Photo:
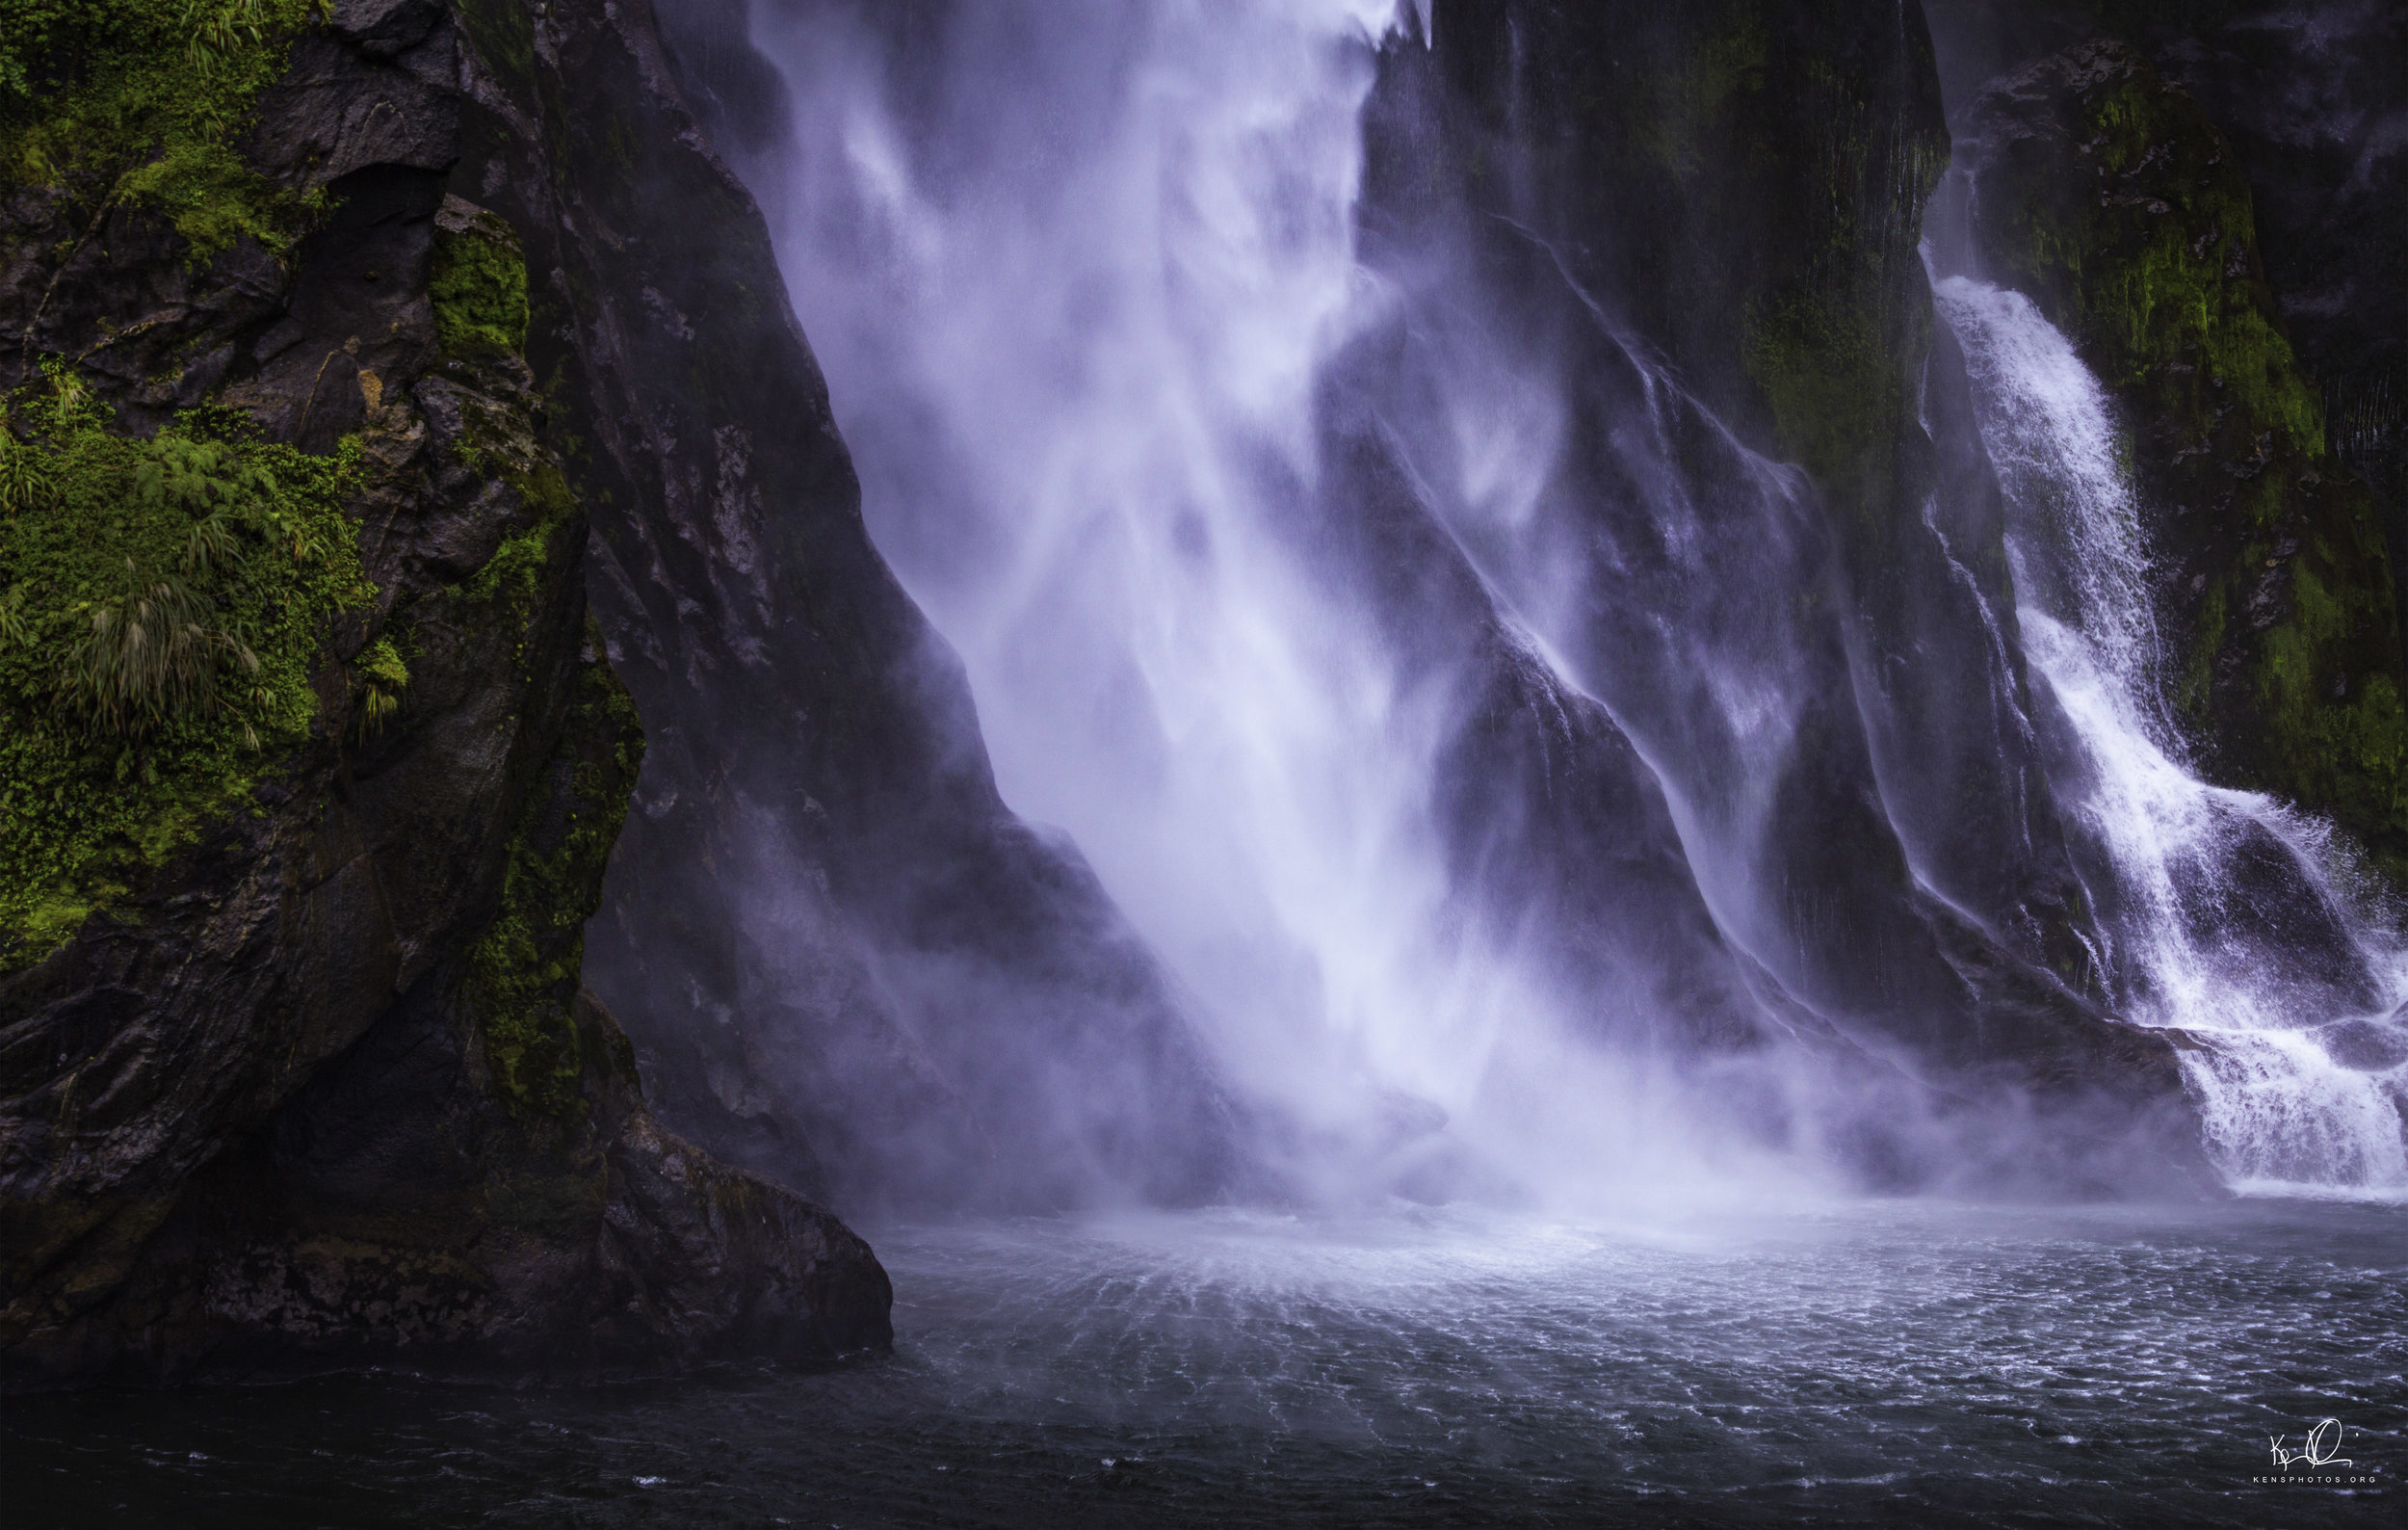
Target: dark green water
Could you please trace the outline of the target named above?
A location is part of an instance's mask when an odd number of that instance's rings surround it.
[[[2408,1210],[2364,1205],[2249,1201],[2216,1208],[2038,1210],[1886,1204],[1622,1226],[1421,1210],[1337,1224],[1237,1213],[1085,1224],[1033,1222],[877,1229],[898,1288],[896,1357],[814,1376],[737,1367],[673,1384],[598,1389],[464,1390],[371,1376],[275,1388],[11,1401],[1,1411],[8,1526],[363,1526],[1953,1525],[2395,1525],[2408,1519]],[[2296,1451],[2326,1417],[2350,1466],[2273,1465],[2268,1437]]]

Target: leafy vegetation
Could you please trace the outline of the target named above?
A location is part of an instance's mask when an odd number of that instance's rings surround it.
[[[2254,216],[2248,185],[2219,136],[2186,100],[2172,101],[2154,78],[2134,75],[2087,103],[2082,156],[2107,185],[2119,188],[2172,159],[2184,173],[2147,176],[2148,201],[2126,192],[2126,203],[2085,194],[2031,203],[2025,229],[2034,262],[2067,272],[2068,317],[2097,356],[2109,386],[2149,393],[2204,437],[2214,411],[2237,405],[2289,448],[2313,458],[2325,452],[2320,404],[2296,366],[2290,348],[2254,287]],[[2255,519],[2269,519],[2280,508],[2270,503],[2251,507]]]
[[[204,262],[247,235],[278,254],[325,210],[324,193],[295,193],[276,186],[247,165],[234,146],[261,91],[281,73],[291,39],[328,12],[328,0],[0,0],[0,173],[12,186],[66,186],[103,209],[120,204],[146,208],[168,219],[189,243],[194,260]]]
[[[522,622],[533,614],[550,581],[563,532],[580,525],[579,501],[556,460],[535,441],[524,408],[486,404],[469,404],[463,410],[463,439],[453,448],[456,458],[475,474],[510,485],[534,514],[533,523],[504,540],[489,558],[455,589],[463,598],[482,603],[499,601]]]
[[[247,417],[226,409],[196,409],[146,441],[116,433],[110,412],[54,362],[40,381],[10,397],[0,434],[0,969],[35,961],[198,832],[199,827],[237,808],[272,760],[304,740],[318,706],[310,677],[327,619],[370,595],[342,503],[361,476],[354,443],[322,458],[262,440]]]
[[[354,659],[352,667],[356,688],[354,714],[358,730],[363,737],[376,731],[401,707],[401,695],[411,680],[406,665],[391,638],[380,637]]]

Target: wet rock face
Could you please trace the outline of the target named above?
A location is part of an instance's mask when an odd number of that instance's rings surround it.
[[[573,1113],[555,1117],[498,1109],[477,1077],[473,1021],[415,994],[282,1104],[269,1123],[196,1173],[105,1302],[75,1322],[34,1332],[11,1353],[12,1383],[271,1380],[368,1364],[421,1375],[509,1381],[647,1375],[678,1363],[721,1357],[819,1360],[891,1344],[889,1283],[867,1246],[833,1218],[777,1186],[727,1167],[664,1131],[641,1104],[625,1038],[589,997],[575,1015],[589,1048]]]
[[[603,231],[562,257],[568,281],[603,291],[610,365],[576,332],[563,376],[592,399],[590,459],[612,506],[662,506],[659,515],[595,511],[595,603],[653,742],[592,938],[591,981],[634,1035],[668,1121],[744,1164],[855,1204],[1065,1205],[1205,1200],[1243,1176],[1230,1113],[1165,974],[1071,844],[1017,820],[998,796],[961,668],[870,544],[851,457],[832,425],[824,382],[788,306],[764,222],[727,167],[656,123],[684,122],[687,99],[731,153],[766,143],[780,121],[776,75],[744,40],[742,5],[694,3],[666,14],[667,51],[620,60],[586,50],[582,23],[549,23],[537,34],[575,58],[554,118],[605,145],[614,130],[644,149],[613,192],[589,191],[577,217]],[[504,145],[494,162],[516,178],[516,149]]]
[[[1726,983],[1807,1013],[1791,1024],[1965,1090],[2014,1080],[2060,1102],[2095,1090],[2118,1099],[2107,1111],[2182,1158],[2180,1085],[2169,1046],[2110,1020],[2082,942],[2086,915],[2029,728],[1997,486],[1974,424],[1962,359],[1935,323],[1917,241],[1948,150],[1930,45],[1914,10],[1739,0],[1660,12],[1438,0],[1429,36],[1390,45],[1368,112],[1363,227],[1366,255],[1410,293],[1433,260],[1472,274],[1488,302],[1469,323],[1524,374],[1556,378],[1569,419],[1538,504],[1557,523],[1539,564],[1578,571],[1587,593],[1582,620],[1548,634],[1701,820],[1725,783],[1761,768],[1762,821],[1742,843],[1758,884],[1815,890],[1753,916],[1753,955],[1721,956]],[[1786,698],[1791,747],[1763,768],[1713,733],[1720,703],[1692,679],[1700,668]],[[1439,380],[1461,367],[1426,340],[1461,322],[1438,305],[1417,313],[1384,371]],[[1444,414],[1417,413],[1407,387],[1375,402],[1389,440],[1443,439]],[[1649,839],[1642,813],[1623,813],[1612,835],[1627,857]],[[1614,862],[1602,856],[1547,873],[1571,887]],[[1543,863],[1578,841],[1558,831],[1519,851]],[[1685,961],[1698,989],[1713,964]]]
[[[1436,0],[1431,35],[1384,42],[1366,113],[1362,248],[1398,298],[1397,314],[1329,362],[1316,404],[1324,479],[1296,515],[1316,571],[1360,599],[1418,694],[1446,697],[1434,804],[1455,894],[1496,938],[1583,999],[1579,1023],[1611,1046],[1712,1060],[1803,1033],[1863,1078],[1945,1078],[1955,1097],[2037,1084],[2055,1107],[2094,1094],[2109,1103],[2063,1137],[2196,1160],[2169,1045],[2112,1023],[2087,970],[2073,883],[2022,717],[2023,675],[1984,639],[1983,599],[2012,627],[1999,499],[1972,422],[1961,359],[1935,334],[1917,242],[1923,202],[1948,155],[1935,77],[1916,9],[1748,0],[1650,11],[1502,0]],[[839,1183],[922,1187],[966,1158],[1063,1160],[1110,1142],[1115,1163],[1180,1165],[1176,1144],[1214,1142],[1144,964],[1064,853],[1008,831],[967,770],[966,722],[927,728],[925,700],[895,712],[896,731],[778,743],[800,800],[669,758],[659,731],[631,835],[711,845],[711,872],[652,906],[631,899],[597,944],[600,989],[630,1020],[646,1056],[686,1057],[679,1120],[774,1162],[807,1137]],[[1426,486],[1451,482],[1447,385],[1464,376],[1532,381],[1566,403],[1567,437],[1526,465],[1549,476],[1528,565],[1586,594],[1539,660],[1522,621],[1552,603],[1514,584],[1490,534]],[[716,138],[773,198],[784,119],[777,76],[746,44],[745,0],[694,0],[667,18],[668,62]],[[822,675],[858,673],[859,657],[798,631],[769,636],[779,687],[748,680],[744,648],[693,623],[658,658],[662,702],[716,731],[784,728],[779,706],[820,706]],[[1729,881],[1814,890],[1738,915],[1767,963],[1726,939],[1701,885],[1655,763],[1680,773],[1694,824],[1759,787],[1773,827],[1728,852]],[[1799,699],[1792,756],[1760,774],[1722,723],[1721,659],[1695,610],[1714,611],[1762,669],[1734,686]],[[872,8],[897,75],[928,90],[960,2]],[[706,565],[635,545],[613,553],[632,602],[713,614]],[[717,427],[690,416],[657,456],[665,477],[749,492],[765,455],[728,473],[701,449]],[[1080,1056],[1083,1076],[1131,1081],[1049,1122],[1028,1056]],[[784,575],[788,610],[861,595],[803,564]],[[963,713],[950,667],[917,665],[922,695]],[[697,502],[679,540],[703,548],[715,523]],[[1698,521],[1668,532],[1652,512],[1693,505]],[[1112,1102],[1152,1094],[1139,1132]],[[669,858],[622,857],[658,886]],[[963,999],[1004,1017],[965,1031]],[[852,922],[872,908],[904,939]],[[696,311],[656,282],[682,326]],[[1889,1151],[1869,1121],[1867,1162]]]
[[[663,1130],[641,1101],[633,1048],[579,981],[584,927],[644,749],[585,604],[588,509],[602,488],[580,451],[602,432],[584,399],[554,384],[565,335],[598,365],[616,361],[594,305],[639,295],[571,288],[561,268],[593,168],[567,151],[511,182],[491,156],[558,86],[559,58],[532,45],[519,7],[484,8],[522,30],[489,37],[432,0],[348,0],[294,43],[288,72],[263,95],[245,155],[280,187],[329,192],[332,210],[280,260],[247,239],[201,262],[170,226],[70,185],[16,191],[0,213],[0,324],[24,341],[0,356],[0,384],[15,385],[43,356],[66,356],[134,433],[204,400],[245,410],[272,438],[319,452],[354,437],[363,469],[350,511],[375,597],[326,633],[309,743],[267,770],[249,804],[154,868],[48,957],[0,975],[0,1385],[279,1375],[354,1364],[506,1376],[647,1372],[722,1352],[818,1359],[887,1343],[888,1285],[867,1245],[794,1193],[720,1164]],[[643,17],[555,3],[622,60],[650,46]]]
[[[2293,345],[2325,402],[2331,449],[2376,494],[2391,534],[2394,564],[2408,554],[2408,285],[2398,276],[2408,256],[2408,10],[2377,0],[2329,0],[2312,7],[2247,7],[2199,35],[2168,37],[2158,50],[2161,72],[2184,86],[2234,142],[2252,183],[2266,276]]]
[[[2166,699],[2207,748],[2206,767],[2223,782],[2270,792],[2333,815],[2395,874],[2408,855],[2408,726],[2392,566],[2375,500],[2334,453],[2322,399],[2294,351],[2267,274],[2252,188],[2239,153],[2196,100],[2135,48],[2102,39],[2052,55],[1990,83],[1962,115],[1959,154],[1973,171],[1972,234],[1985,274],[2034,298],[2127,410],[2150,540],[2161,563]]]

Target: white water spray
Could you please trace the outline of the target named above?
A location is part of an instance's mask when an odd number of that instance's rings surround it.
[[[1688,1185],[1708,1148],[1678,1088],[1597,1037],[1648,1032],[1640,982],[1571,995],[1465,897],[1436,795],[1464,699],[1403,661],[1314,541],[1324,473],[1319,387],[1390,301],[1353,249],[1363,105],[1388,0],[1216,5],[1069,0],[967,6],[901,51],[869,12],[827,0],[761,15],[761,41],[787,75],[799,128],[767,198],[796,301],[829,374],[877,542],[966,663],[1000,785],[1017,811],[1065,828],[1187,992],[1229,1080],[1291,1125],[1294,1167],[1393,1185],[1455,1147],[1540,1186],[1636,1178]],[[2393,1005],[2408,988],[2396,942],[2360,913],[2318,828],[2264,799],[2201,785],[2156,709],[2148,564],[2102,398],[2062,339],[2013,295],[1950,280],[1940,302],[1969,350],[1990,446],[2015,510],[2011,544],[2024,654],[2074,747],[2056,793],[2103,855],[2100,960],[2131,1019],[2177,1032],[2220,1160],[2236,1181],[2406,1188]],[[1819,680],[1796,591],[1817,578],[1816,503],[1796,474],[1749,454],[1644,361],[1625,356],[1636,403],[1612,433],[1629,502],[1592,515],[1551,478],[1568,418],[1562,378],[1515,365],[1477,331],[1433,343],[1446,361],[1444,440],[1400,443],[1453,539],[1524,632],[1518,663],[1602,702],[1652,770],[1714,935],[1795,997],[1829,953],[1796,937],[1791,873],[1767,874],[1772,795],[1793,756],[1793,719]],[[2303,972],[2286,923],[2300,906],[2348,936],[2344,974]],[[2270,857],[2283,870],[2273,892],[2240,874]],[[1721,463],[1712,484],[1690,482],[1699,450]]]
[[[2408,1195],[2400,1112],[2408,1094],[2408,1044],[2393,1013],[2408,993],[2408,966],[2395,935],[2368,915],[2324,827],[2262,795],[2207,786],[2187,769],[2178,736],[2159,705],[2158,648],[2138,512],[2104,394],[2065,339],[2024,296],[1958,276],[1936,283],[1937,304],[1965,350],[1987,444],[2009,500],[2008,544],[2026,656],[2069,724],[2084,768],[2058,793],[2109,857],[2123,910],[2109,920],[2112,974],[2133,1020],[2178,1032],[2186,1078],[2201,1106],[2214,1157],[2238,1188]],[[2297,978],[2279,899],[2308,900],[2344,937],[2365,991]],[[2274,853],[2284,863],[2280,899],[2252,889],[2243,862]]]
[[[1367,615],[1316,570],[1306,514],[1320,477],[1314,389],[1324,363],[1378,303],[1353,251],[1362,105],[1392,0],[1144,5],[1088,1],[975,9],[951,40],[961,58],[918,58],[946,104],[898,110],[913,86],[843,7],[813,8],[760,40],[789,76],[802,129],[771,205],[792,292],[829,375],[878,543],[966,663],[1000,787],[1016,811],[1069,830],[1117,901],[1185,985],[1234,1084],[1301,1131],[1296,1168],[1365,1161],[1389,1183],[1446,1140],[1542,1182],[1643,1174],[1689,1151],[1677,1118],[1622,1061],[1569,1040],[1559,999],[1469,919],[1453,895],[1430,794],[1453,704],[1441,686],[1401,673]]]

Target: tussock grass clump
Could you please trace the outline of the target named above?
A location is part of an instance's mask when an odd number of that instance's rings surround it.
[[[145,736],[175,721],[205,716],[219,708],[222,667],[254,677],[260,667],[255,653],[237,635],[215,624],[215,604],[170,576],[118,597],[90,603],[90,626],[63,664],[53,694],[98,734],[122,738]],[[247,742],[256,744],[256,732],[245,723]]]

